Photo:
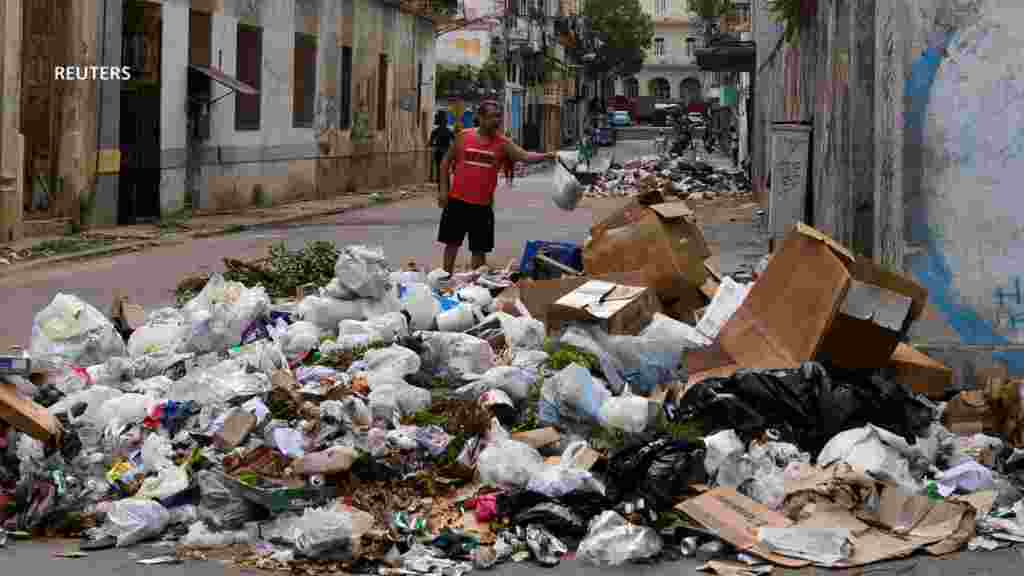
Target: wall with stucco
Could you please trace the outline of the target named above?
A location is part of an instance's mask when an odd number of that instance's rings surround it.
[[[1019,56],[1024,52],[1024,38],[1016,28],[1024,17],[1024,4],[1013,0],[930,0],[879,13],[879,28],[887,33],[899,28],[905,37],[891,39],[892,49],[882,53],[883,58],[902,58],[902,103],[897,112],[903,147],[882,162],[897,166],[891,187],[900,186],[903,233],[905,241],[904,265],[931,292],[930,301],[946,328],[921,335],[921,339],[958,341],[961,345],[1004,346],[1024,343],[1024,286],[1019,279],[1024,268],[1024,201],[1019,190],[1024,171],[1024,64]],[[1015,352],[996,353],[1014,372],[1024,372],[1024,356]]]

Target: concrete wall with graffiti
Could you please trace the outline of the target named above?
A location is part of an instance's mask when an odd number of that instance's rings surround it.
[[[879,146],[879,161],[891,182],[879,182],[891,189],[895,208],[889,217],[899,218],[904,240],[903,267],[929,289],[932,308],[945,324],[944,330],[921,335],[923,340],[956,340],[959,344],[1008,348],[1024,342],[1024,239],[1024,196],[1021,192],[1024,168],[1024,38],[1016,28],[1024,19],[1024,3],[1014,0],[906,0],[878,4],[879,78],[896,85],[892,93],[903,98],[879,99],[880,127],[892,126],[891,133],[879,132],[877,137],[903,146]],[[1004,351],[996,354],[1015,373],[1024,372],[1024,354]]]

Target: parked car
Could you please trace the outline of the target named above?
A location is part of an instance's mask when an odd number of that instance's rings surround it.
[[[632,121],[628,112],[622,111],[617,111],[612,114],[611,122],[613,126],[631,126]]]

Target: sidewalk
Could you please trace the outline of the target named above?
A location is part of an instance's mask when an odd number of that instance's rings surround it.
[[[115,227],[90,230],[78,235],[35,237],[0,245],[0,278],[59,263],[90,259],[143,250],[159,246],[184,243],[190,240],[238,233],[256,228],[273,226],[334,215],[375,205],[394,202],[434,192],[436,184],[425,183],[312,201],[305,201],[263,208],[251,208],[213,213],[200,213],[173,217],[157,223]]]

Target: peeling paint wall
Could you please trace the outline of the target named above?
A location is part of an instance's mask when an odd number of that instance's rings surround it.
[[[1024,219],[1019,185],[1024,173],[1024,70],[1021,60],[1024,39],[1014,28],[1024,15],[1024,4],[1010,0],[931,0],[909,11],[911,43],[904,57],[906,72],[901,79],[905,106],[902,122],[904,154],[902,179],[907,249],[906,265],[930,291],[931,302],[961,344],[1003,346],[1024,343],[1024,300],[1019,279],[1024,268]],[[1001,354],[1013,373],[1024,373],[1024,355],[1018,352]]]
[[[205,210],[239,209],[260,202],[278,203],[295,200],[323,198],[356,190],[422,182],[428,175],[426,143],[434,73],[433,24],[375,0],[223,0],[191,3],[193,8],[212,11],[210,50],[212,66],[236,77],[238,56],[237,31],[239,23],[262,28],[262,51],[259,130],[241,131],[235,129],[235,95],[229,94],[211,107],[210,136],[200,152],[198,209]],[[165,31],[173,24],[175,33],[164,35],[161,142],[164,167],[161,188],[161,208],[167,214],[185,205],[186,117],[185,106],[187,43],[180,41],[189,24],[187,0],[164,0],[163,15]],[[296,32],[315,35],[317,44],[315,112],[313,126],[293,126],[294,45]],[[339,86],[342,46],[353,47],[352,109],[354,127],[341,130]],[[378,65],[380,53],[389,56],[387,98],[378,103]],[[418,63],[423,63],[422,92],[416,109]],[[383,106],[387,130],[377,130],[377,111]],[[224,96],[229,90],[214,82],[212,98]]]

